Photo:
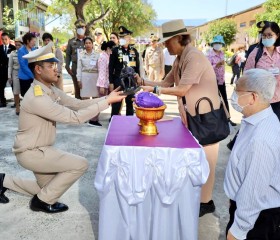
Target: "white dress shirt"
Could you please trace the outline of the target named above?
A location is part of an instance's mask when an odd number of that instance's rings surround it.
[[[236,202],[237,208],[234,218],[234,222],[230,229],[230,231],[236,239],[246,239],[246,235],[253,227],[261,211],[267,209],[280,207],[280,123],[277,117],[273,112],[271,106],[247,118],[243,118],[238,136],[231,154],[229,160],[226,171],[224,183],[224,189],[228,197]]]
[[[165,48],[163,49],[164,59],[164,64],[168,66],[172,66],[176,58],[176,55],[170,55],[169,50],[168,52],[167,48]]]

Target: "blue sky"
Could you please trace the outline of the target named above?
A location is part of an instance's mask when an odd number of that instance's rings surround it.
[[[227,14],[230,14],[238,12],[257,5],[266,2],[263,0],[148,0],[148,2],[152,4],[153,7],[157,13],[157,19],[189,19],[200,18],[204,19],[211,20],[225,16],[226,8],[226,2],[228,2],[227,6]]]

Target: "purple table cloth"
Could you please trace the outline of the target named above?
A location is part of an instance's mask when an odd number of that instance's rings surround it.
[[[134,117],[113,116],[99,161],[94,184],[98,192],[100,199],[99,224],[99,240],[106,240],[159,240],[182,240],[198,240],[198,221],[201,185],[205,183],[209,174],[209,166],[203,149],[196,141],[178,118],[168,121],[157,122],[159,134],[155,136],[144,136],[139,133],[138,119]]]
[[[180,118],[175,118],[171,120],[164,121],[160,121],[156,123],[158,130],[159,134],[155,136],[146,136],[139,133],[140,128],[138,125],[139,119],[135,117],[131,116],[123,117],[125,116],[114,116],[111,124],[106,138],[105,145],[120,146],[141,146],[158,147],[181,148],[200,148],[200,146],[193,137],[187,128],[181,122]]]

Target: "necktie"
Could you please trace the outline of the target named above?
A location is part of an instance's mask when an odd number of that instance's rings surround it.
[[[6,55],[7,53],[7,46],[5,44],[5,49],[4,50]]]

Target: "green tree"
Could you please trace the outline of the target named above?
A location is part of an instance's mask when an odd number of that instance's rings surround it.
[[[264,10],[264,12],[259,14],[256,14],[256,23],[260,21],[266,20],[267,21],[273,21],[279,24],[280,26],[280,7],[279,9],[280,4],[280,0],[268,0],[263,4]],[[254,24],[250,30],[249,32],[250,36],[256,37],[258,33],[258,29],[256,26],[256,24]]]
[[[77,0],[53,0],[47,12],[53,16],[58,14],[63,15],[70,16],[71,20],[67,22],[69,27],[69,22],[73,22],[78,18],[84,19],[87,23],[87,30],[86,34],[89,35],[89,34],[93,28],[99,27],[103,28],[104,32],[107,37],[113,31],[118,31],[118,27],[121,25],[127,26],[131,30],[134,32],[134,35],[138,35],[148,30],[152,27],[152,22],[155,18],[156,14],[151,5],[140,0],[133,0],[135,1],[127,0]],[[74,25],[72,23],[71,27],[74,29]],[[80,5],[77,4],[80,2]]]
[[[54,28],[53,29],[51,33],[54,39],[55,42],[57,38],[58,40],[58,45],[62,44],[67,43],[69,39],[70,39],[72,35],[65,29],[61,29],[61,28],[56,27]]]
[[[235,22],[231,19],[225,19],[221,20],[217,20],[209,24],[209,26],[208,31],[206,31],[203,37],[206,42],[209,43],[211,42],[214,36],[218,35],[222,35],[227,46],[234,42],[236,33],[237,33],[237,27]]]

